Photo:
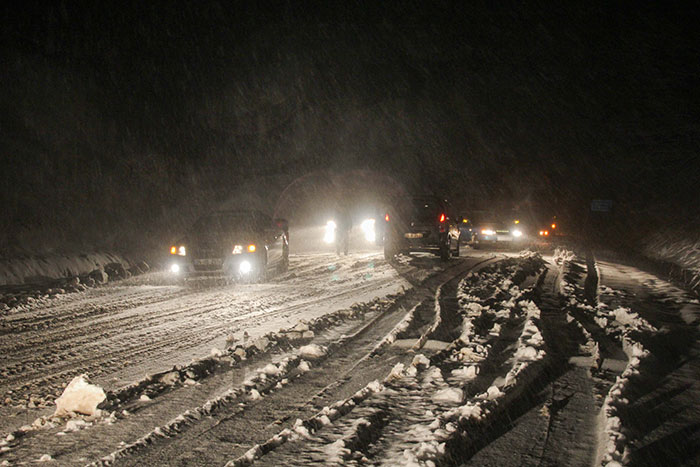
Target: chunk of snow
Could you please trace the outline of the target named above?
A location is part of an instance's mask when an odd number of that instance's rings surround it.
[[[84,420],[76,419],[78,420],[69,420],[66,424],[65,431],[70,432],[78,431],[88,425],[87,424]]]
[[[326,354],[326,350],[322,347],[316,344],[311,344],[304,346],[299,349],[299,353],[300,357],[310,359],[317,359],[322,357]]]
[[[345,447],[345,443],[341,438],[333,443],[330,444],[324,447],[324,451],[329,457],[325,460],[330,464],[344,464],[344,456],[350,455],[351,451]]]
[[[482,414],[482,410],[480,405],[476,404],[477,405],[471,404],[467,404],[459,408],[459,415],[464,418],[467,419],[473,418],[477,419],[477,420],[481,418]]]
[[[424,379],[425,384],[426,383],[431,383],[435,382],[440,383],[444,381],[441,370],[440,369],[436,367],[432,367],[427,373]]]
[[[104,390],[98,386],[88,383],[85,374],[74,378],[66,388],[62,394],[55,402],[57,407],[54,416],[64,416],[73,413],[79,413],[90,416],[95,414],[98,406],[106,397]]]
[[[488,400],[494,400],[498,398],[503,396],[505,394],[496,386],[490,386],[486,392],[486,396]]]
[[[451,372],[452,376],[458,379],[465,381],[470,380],[474,378],[478,375],[479,369],[476,365],[471,365],[469,366],[456,369]]]
[[[142,394],[139,399],[139,400],[144,402],[152,400],[151,399],[148,395],[144,394]]]
[[[53,458],[48,454],[43,454],[38,460],[38,462],[49,462],[53,461]]]
[[[275,365],[271,363],[268,363],[261,371],[270,376],[275,376],[279,374],[280,372],[279,368]]]
[[[426,367],[430,366],[430,360],[422,354],[417,354],[414,358],[411,364],[412,366],[417,367],[423,366]]]
[[[257,400],[261,399],[262,396],[261,395],[256,389],[251,389],[250,394],[250,399],[253,400]]]
[[[530,361],[537,359],[538,355],[538,351],[531,346],[525,346],[523,347],[519,347],[515,353],[515,358],[519,360],[523,360]]]
[[[179,372],[175,371],[171,371],[162,375],[159,380],[160,380],[160,382],[166,385],[173,385],[178,381],[180,377]]]
[[[456,403],[461,403],[463,396],[462,389],[448,387],[437,391],[432,397],[433,401],[437,402]]]
[[[307,372],[310,371],[310,365],[307,361],[303,360],[302,359],[298,365],[298,369],[303,372]]]
[[[405,367],[403,363],[397,363],[392,369],[389,374],[386,378],[385,381],[389,382],[394,381],[400,379],[404,376],[404,371]]]
[[[221,357],[225,354],[222,351],[215,347],[211,349],[210,354],[211,356],[215,358]]]

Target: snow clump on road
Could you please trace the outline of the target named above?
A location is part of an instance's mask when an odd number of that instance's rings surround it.
[[[74,378],[66,388],[61,396],[55,402],[57,407],[54,416],[65,416],[74,413],[78,413],[90,416],[96,415],[98,411],[97,407],[106,397],[104,390],[100,387],[88,383],[86,375],[81,375]]]
[[[299,357],[307,359],[318,359],[323,357],[326,353],[326,349],[321,346],[317,344],[311,344],[303,346],[299,350]]]

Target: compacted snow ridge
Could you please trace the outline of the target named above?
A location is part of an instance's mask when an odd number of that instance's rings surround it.
[[[486,406],[504,393],[495,384],[484,394],[465,400],[465,388],[479,373],[480,363],[488,358],[490,346],[486,343],[489,338],[498,338],[502,329],[513,320],[524,320],[518,347],[506,372],[506,378],[498,378],[497,383],[505,389],[517,384],[517,376],[533,361],[543,358],[543,339],[535,323],[539,318],[539,311],[534,303],[523,300],[516,302],[523,294],[510,278],[524,270],[517,263],[487,268],[478,273],[472,273],[460,283],[459,292],[463,320],[461,335],[443,354],[452,369],[446,381],[438,367],[429,365],[430,361],[417,358],[409,369],[398,364],[387,378],[386,384],[392,391],[385,396],[395,403],[407,394],[418,393],[430,399],[425,402],[429,416],[427,420],[420,419],[401,430],[405,434],[388,445],[382,457],[385,461],[407,465],[429,465],[440,460],[445,454],[445,444],[458,430],[459,424],[473,417],[479,418],[488,412]],[[494,325],[489,329],[482,329],[483,335],[475,334],[472,320],[489,314],[494,320]],[[494,294],[486,290],[494,284],[499,284],[501,310],[493,312],[488,304],[494,301]],[[416,373],[416,368],[423,368],[422,378]],[[483,300],[478,295],[486,296]]]
[[[394,343],[398,337],[410,327],[415,318],[415,312],[420,304],[417,304],[410,309],[405,315],[403,319],[395,326],[389,334],[377,344],[369,356],[373,356],[377,354],[386,347]]]
[[[332,423],[341,417],[346,415],[362,402],[374,394],[384,390],[384,386],[377,381],[373,381],[357,392],[351,397],[324,408],[313,417],[303,421],[298,419],[292,428],[285,429],[261,445],[255,445],[243,455],[228,462],[226,466],[242,466],[251,465],[258,459],[286,442],[307,438],[312,434],[323,427]]]
[[[128,455],[152,443],[159,438],[167,438],[175,435],[181,431],[185,426],[213,413],[220,408],[248,400],[256,400],[273,390],[285,380],[288,380],[292,372],[304,361],[297,357],[295,358],[286,358],[276,366],[276,371],[271,371],[269,366],[261,368],[251,377],[245,381],[241,387],[230,389],[220,396],[192,410],[188,410],[174,418],[164,426],[156,428],[135,442],[127,444],[91,465],[110,465],[117,459]]]
[[[619,306],[611,310],[606,303],[600,300],[600,296],[622,296],[623,293],[602,285],[597,290],[598,303],[594,306],[583,302],[583,292],[579,284],[570,278],[572,265],[576,260],[576,256],[570,252],[564,252],[559,255],[559,263],[561,275],[560,293],[567,298],[569,307],[590,317],[610,338],[619,343],[627,358],[627,363],[623,371],[616,378],[606,395],[599,413],[598,450],[596,464],[605,466],[626,465],[629,461],[630,450],[624,427],[620,415],[620,409],[629,404],[625,394],[634,376],[639,375],[642,360],[651,354],[639,340],[640,336],[655,334],[658,330],[638,314],[628,308]],[[596,361],[601,360],[597,344],[591,344],[592,337],[577,320],[576,321],[588,341],[587,346],[594,345]],[[575,319],[568,313],[569,319]]]

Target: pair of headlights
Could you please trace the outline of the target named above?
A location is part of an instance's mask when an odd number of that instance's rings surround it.
[[[363,220],[360,226],[361,230],[365,238],[369,242],[373,242],[376,240],[375,219],[371,218]],[[325,243],[329,244],[334,242],[336,238],[336,233],[337,225],[334,220],[329,220],[326,224],[323,239]]]
[[[494,230],[490,229],[482,229],[481,232],[484,235],[490,236],[495,234],[496,233]],[[512,236],[517,238],[522,236],[523,234],[521,230],[515,229],[515,230],[511,231]]]

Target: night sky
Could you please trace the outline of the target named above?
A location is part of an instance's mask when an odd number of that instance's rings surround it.
[[[575,219],[586,218],[591,198],[614,199],[616,233],[643,223],[643,233],[668,224],[683,229],[698,228],[700,64],[696,13],[678,6],[588,2],[573,6],[530,1],[516,6],[492,2],[345,2],[194,2],[172,3],[132,2],[113,9],[90,2],[55,2],[51,5],[3,6],[0,141],[2,152],[0,187],[3,202],[0,253],[35,248],[123,247],[156,245],[209,207],[226,199],[233,186],[283,175],[290,180],[318,170],[341,175],[358,169],[389,175],[409,188],[444,193],[462,207],[516,206]]]

